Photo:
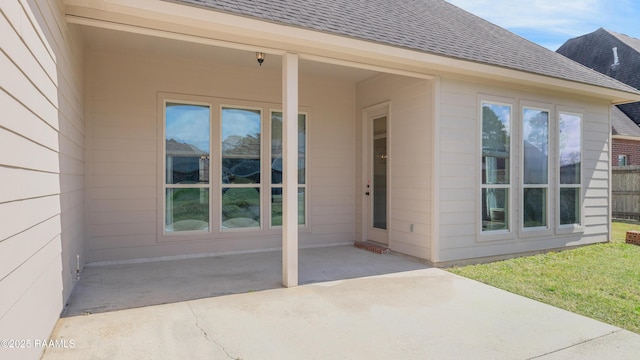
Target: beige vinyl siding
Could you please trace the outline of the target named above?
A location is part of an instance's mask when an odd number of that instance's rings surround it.
[[[440,243],[439,262],[508,255],[606,241],[608,237],[608,211],[609,127],[608,102],[600,100],[584,98],[558,93],[544,93],[516,87],[503,87],[500,83],[488,84],[445,78],[441,80],[439,145],[441,152],[440,175]],[[513,101],[512,136],[512,191],[511,232],[508,236],[496,237],[481,233],[479,221],[480,153],[480,142],[481,122],[479,118],[479,101],[498,97]],[[520,169],[521,155],[519,145],[521,141],[520,128],[522,105],[528,103],[541,103],[550,104],[550,209],[550,229],[545,232],[525,232],[521,230],[520,209],[521,186]],[[581,230],[566,233],[557,229],[557,144],[557,113],[560,109],[583,114],[583,164],[584,224]]]
[[[263,231],[220,232],[214,227],[212,233],[184,238],[177,236],[163,236],[160,213],[162,209],[160,146],[158,131],[162,126],[158,102],[164,95],[187,99],[191,96],[215,100],[211,113],[219,112],[219,106],[267,104],[262,118],[265,123],[270,109],[279,110],[281,101],[281,72],[263,67],[241,67],[221,63],[209,64],[183,53],[159,50],[163,56],[152,56],[147,53],[118,51],[113,49],[94,48],[87,51],[87,245],[90,261],[109,261],[170,256],[273,249],[281,247],[280,229],[270,229],[265,217],[268,206],[263,202]],[[307,75],[302,62],[299,93],[302,111],[308,112],[308,227],[300,229],[300,247],[352,242],[354,238],[355,208],[354,202],[355,132],[353,113],[355,106],[355,83]],[[219,204],[219,178],[212,178],[214,215]],[[212,157],[219,157],[218,140],[212,138],[213,150]],[[279,57],[270,55],[266,61],[279,62]],[[266,182],[261,191],[269,191]],[[256,56],[248,51],[247,56]]]
[[[0,218],[5,220],[0,228],[0,314],[0,339],[47,339],[73,287],[76,254],[80,254],[83,262],[84,165],[83,82],[83,49],[81,39],[76,29],[66,24],[58,1],[33,1],[7,0],[0,3],[0,70],[0,108],[4,109],[0,121],[0,142],[5,150],[0,153],[0,176],[3,180],[0,192]],[[0,349],[0,358],[39,358],[42,349],[32,348],[16,354],[4,354],[5,349]]]
[[[358,98],[358,154],[359,162],[356,183],[358,205],[357,239],[363,239],[363,211],[362,198],[366,181],[362,176],[362,140],[362,109],[388,101],[389,105],[389,170],[388,216],[389,248],[395,251],[426,259],[431,258],[431,225],[433,153],[432,149],[433,133],[433,84],[426,80],[390,75],[384,75],[359,83],[357,94]],[[413,223],[413,232],[410,230]]]

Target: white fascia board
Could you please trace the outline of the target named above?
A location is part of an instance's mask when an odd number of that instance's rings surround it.
[[[627,140],[635,141],[639,141],[640,143],[640,138],[639,136],[621,135],[612,135],[612,139]]]
[[[158,0],[64,0],[68,22],[94,26],[98,26],[146,34],[166,37],[170,33],[175,39],[182,35],[192,36],[183,40],[198,39],[204,43],[281,55],[287,52],[296,53],[303,59],[338,63],[344,62],[356,67],[378,66],[382,71],[394,69],[429,78],[436,72],[440,71],[550,89],[610,100],[613,104],[640,101],[640,95],[612,89],[511,69],[407,49],[270,22],[190,5]]]

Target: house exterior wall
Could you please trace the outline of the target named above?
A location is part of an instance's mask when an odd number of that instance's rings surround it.
[[[439,182],[440,235],[437,262],[443,263],[499,256],[608,241],[610,148],[609,139],[609,104],[605,101],[551,93],[535,92],[523,88],[503,86],[497,82],[493,84],[467,81],[462,79],[443,78],[441,82],[439,131],[437,137],[441,154],[438,172]],[[513,102],[512,165],[512,225],[509,234],[498,236],[486,236],[482,234],[480,222],[481,140],[482,122],[480,116],[480,100],[497,99]],[[545,231],[530,231],[521,229],[521,181],[520,168],[521,154],[520,115],[523,105],[537,105],[550,109],[550,145],[549,229]],[[557,139],[555,135],[559,110],[583,114],[582,156],[583,226],[577,230],[559,229],[557,220],[558,190]]]
[[[84,262],[83,235],[84,177],[83,70],[83,45],[77,29],[66,24],[58,1],[31,1],[8,0],[0,2],[0,49],[0,104],[3,114],[0,118],[0,174],[3,186],[0,192],[0,218],[4,219],[0,228],[0,330],[0,339],[47,339],[72,289],[75,277],[76,255]],[[23,359],[37,359],[44,349],[33,344],[27,349],[0,349],[0,358]]]
[[[433,194],[432,176],[433,166],[433,83],[427,80],[391,75],[383,75],[359,83],[357,90],[357,143],[358,165],[356,173],[357,223],[356,228],[358,240],[367,240],[363,233],[365,220],[362,213],[366,211],[364,194],[367,181],[363,173],[363,143],[365,135],[363,129],[363,109],[388,101],[389,105],[388,154],[389,183],[388,188],[388,226],[389,246],[391,250],[425,259],[431,259],[431,222]]]
[[[258,67],[244,68],[230,65],[203,63],[182,55],[156,57],[142,54],[133,55],[95,50],[87,53],[87,211],[87,249],[91,261],[111,261],[181,255],[274,249],[282,246],[281,231],[264,224],[261,231],[220,232],[214,227],[211,234],[187,237],[162,235],[162,156],[159,152],[162,135],[161,92],[183,98],[213,97],[218,104],[256,106],[257,102],[267,103],[277,109],[281,106],[281,72]],[[352,242],[354,237],[355,211],[354,199],[355,129],[353,117],[355,105],[355,84],[348,82],[335,81],[328,78],[301,75],[299,99],[301,110],[308,111],[308,227],[300,229],[300,247],[317,246]],[[219,179],[212,178],[213,206],[219,202]],[[263,213],[269,209],[263,196]],[[277,57],[271,56],[268,61],[279,61]],[[219,140],[211,139],[215,149]],[[212,158],[220,155],[214,152]]]
[[[612,140],[612,147],[611,166],[619,166],[618,157],[620,155],[626,155],[627,159],[627,166],[633,166],[640,165],[640,141],[631,140],[627,139],[618,139],[614,137]]]

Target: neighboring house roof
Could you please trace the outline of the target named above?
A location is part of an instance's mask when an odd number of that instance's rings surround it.
[[[568,40],[556,51],[559,53],[594,70],[618,80],[640,90],[640,40],[602,28],[594,32]],[[640,124],[640,102],[619,105],[620,109],[637,124]]]
[[[275,23],[353,38],[453,58],[491,65],[638,94],[637,90],[583,66],[463,10],[442,0],[227,0],[164,0],[201,6],[214,10],[254,18]]]
[[[210,155],[207,152],[200,149],[196,146],[192,144],[184,143],[179,142],[173,139],[167,139],[166,142],[166,151],[168,155],[177,156],[206,156]]]
[[[616,106],[612,106],[611,113],[612,131],[612,135],[634,136],[640,138],[640,127],[631,119]]]

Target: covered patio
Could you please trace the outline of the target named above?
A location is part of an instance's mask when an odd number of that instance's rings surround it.
[[[373,239],[398,252],[429,260],[431,243],[430,213],[432,205],[429,195],[433,145],[416,131],[432,127],[434,76],[372,64],[307,54],[299,55],[275,48],[204,39],[191,35],[113,24],[92,13],[92,19],[81,17],[82,11],[70,7],[69,21],[79,24],[87,45],[85,56],[87,133],[86,190],[87,211],[85,254],[86,264],[151,261],[163,258],[280,250],[280,268],[262,272],[256,289],[275,286],[277,273],[285,287],[326,279],[313,275],[312,267],[298,259],[298,249],[343,245]],[[204,111],[202,126],[188,118]],[[185,201],[179,193],[195,193]],[[91,265],[81,275],[91,277]],[[263,54],[262,63],[257,61],[256,52]],[[170,112],[182,110],[182,119]],[[226,293],[238,290],[212,290],[216,293]],[[303,261],[315,263],[312,254]],[[391,154],[398,154],[398,162],[391,159]]]
[[[281,288],[282,284],[280,272],[282,261],[279,250],[255,253],[233,254],[205,257],[176,259],[161,261],[112,264],[96,264],[85,267],[80,280],[75,287],[62,316],[66,317],[99,313],[234,294],[249,293],[264,290]],[[418,259],[398,254],[377,254],[350,246],[333,246],[303,249],[299,253],[300,266],[299,279],[300,285],[396,273],[431,268]]]

